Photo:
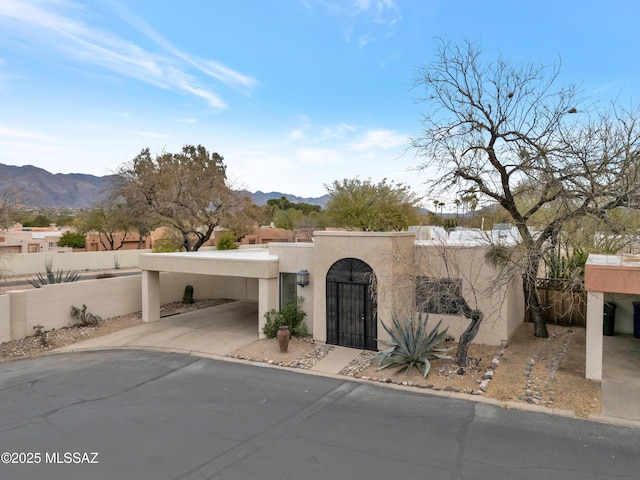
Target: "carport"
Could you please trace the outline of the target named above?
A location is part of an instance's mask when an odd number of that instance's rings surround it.
[[[585,288],[588,292],[587,311],[586,378],[601,381],[601,412],[606,415],[636,420],[640,420],[640,411],[637,407],[637,402],[640,397],[640,340],[632,335],[634,327],[632,303],[640,300],[640,255],[595,255],[591,254],[588,259],[585,269]],[[618,305],[615,323],[615,335],[603,337],[603,314],[605,300],[614,302]]]
[[[262,328],[265,322],[264,314],[270,310],[278,308],[279,270],[279,257],[271,254],[263,248],[220,251],[214,251],[140,254],[140,267],[142,271],[142,318],[144,322],[152,322],[160,319],[160,272],[167,272],[253,279],[257,279],[257,293],[247,288],[243,292],[237,291],[234,298],[240,300],[258,300],[258,333],[262,337]]]

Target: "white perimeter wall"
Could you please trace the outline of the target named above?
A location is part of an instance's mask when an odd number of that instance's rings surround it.
[[[0,261],[0,268],[8,277],[15,276],[33,275],[39,272],[45,273],[45,264],[50,258],[54,272],[60,269],[82,271],[111,269],[118,268],[139,268],[139,253],[151,253],[151,250],[123,250],[125,251],[92,252],[38,253],[14,254],[5,255]]]
[[[13,291],[0,296],[0,342],[23,338],[33,334],[33,327],[40,324],[47,330],[68,326],[76,321],[70,316],[71,306],[81,307],[85,303],[88,311],[103,318],[107,318],[141,311],[141,276],[128,276],[94,280],[87,280],[46,286],[36,289]],[[185,286],[190,285],[194,286],[194,299],[221,298],[258,301],[258,280],[254,279],[168,273],[161,273],[160,280],[162,305],[182,300]]]

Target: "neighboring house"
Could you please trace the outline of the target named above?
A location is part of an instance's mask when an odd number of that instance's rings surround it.
[[[58,247],[57,243],[61,235],[67,230],[53,226],[49,227],[33,227],[25,228],[20,225],[16,225],[11,229],[0,231],[0,253],[18,254],[23,253],[44,253],[69,252],[73,249],[64,247]]]
[[[124,232],[113,234],[113,245],[115,250],[125,250],[150,249],[152,244],[152,237],[150,236],[144,237],[141,243],[139,233],[135,232],[129,232],[124,235]],[[112,250],[110,247],[110,242],[104,234],[97,232],[90,232],[86,235],[85,244],[85,251],[101,251]]]
[[[260,226],[262,227],[255,226],[252,233],[246,235],[242,238],[240,243],[243,245],[256,245],[267,244],[271,242],[294,242],[294,232],[289,230],[272,226]]]

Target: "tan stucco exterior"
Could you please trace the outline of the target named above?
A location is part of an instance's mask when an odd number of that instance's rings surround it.
[[[390,319],[393,312],[401,316],[410,315],[412,311],[406,301],[406,293],[411,288],[407,284],[406,265],[397,259],[402,258],[410,262],[413,258],[414,241],[415,237],[411,232],[315,232],[315,251],[313,267],[314,288],[314,297],[318,300],[313,304],[314,338],[323,342],[327,340],[326,321],[327,316],[326,305],[326,280],[328,271],[335,262],[345,258],[355,258],[368,264],[372,269],[377,281],[377,298],[378,338],[385,338],[384,332],[379,323],[380,319]]]
[[[160,305],[181,299],[186,284],[192,284],[198,298],[220,297],[258,302],[257,327],[261,335],[266,311],[280,308],[280,277],[282,273],[309,272],[309,286],[296,286],[296,294],[304,298],[305,320],[315,339],[322,342],[327,341],[327,273],[336,262],[350,257],[368,264],[375,276],[377,337],[384,339],[386,335],[381,322],[389,325],[393,315],[404,318],[417,316],[415,309],[415,279],[417,275],[438,278],[454,277],[462,279],[463,293],[472,308],[478,308],[486,315],[475,342],[496,345],[510,337],[523,320],[524,308],[521,284],[515,279],[496,286],[496,272],[484,262],[483,247],[447,247],[446,253],[451,259],[444,264],[441,246],[416,243],[414,232],[314,232],[314,243],[272,243],[266,246],[227,251],[212,250],[186,253],[143,253],[138,256],[142,276],[95,280],[49,286],[43,289],[11,292],[8,296],[0,296],[0,340],[22,338],[30,333],[33,325],[42,324],[46,329],[68,325],[70,304],[88,304],[90,312],[106,317],[142,310],[144,322],[154,321],[160,318]],[[432,315],[432,325],[441,318],[453,336],[458,337],[469,323],[465,318],[453,315]],[[94,258],[91,253],[64,255],[64,259]],[[113,254],[105,252],[95,252],[104,256],[108,263],[113,261]]]

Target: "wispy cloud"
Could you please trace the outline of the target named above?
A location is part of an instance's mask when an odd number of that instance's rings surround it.
[[[248,93],[254,89],[257,85],[257,81],[252,77],[236,71],[216,61],[202,59],[189,55],[175,47],[149,25],[141,19],[135,15],[121,3],[112,0],[111,4],[120,17],[136,29],[147,36],[168,53],[182,60],[199,71],[233,88],[241,90]]]
[[[42,0],[36,3],[18,1],[0,2],[0,31],[11,32],[13,36],[26,45],[63,54],[62,59],[71,62],[79,62],[159,87],[194,96],[203,100],[216,109],[224,109],[228,107],[222,97],[202,80],[216,81],[247,94],[258,85],[255,79],[214,61],[197,59],[177,49],[142,20],[138,18],[118,2],[110,3],[116,13],[125,21],[152,40],[159,47],[158,51],[149,51],[113,32],[89,24],[87,19],[96,19],[85,15],[85,9],[71,0]]]
[[[308,143],[320,143],[331,140],[340,140],[358,130],[356,126],[343,122],[330,125],[317,125],[312,121],[310,117],[303,116],[299,125],[287,135],[291,141],[304,141]]]
[[[171,136],[169,135],[155,132],[147,131],[139,131],[137,132],[133,132],[138,135],[149,138],[168,138]]]
[[[55,138],[50,135],[32,131],[20,129],[3,124],[0,124],[0,138],[16,140],[15,139],[43,142],[55,142]]]
[[[396,0],[300,0],[301,4],[308,10],[322,9],[342,22],[346,22],[344,33],[346,42],[356,42],[361,47],[374,43],[381,38],[385,38],[391,35],[391,31],[402,19],[401,12]]]
[[[67,147],[55,137],[51,135],[35,131],[17,128],[4,124],[0,124],[0,162],[11,164],[35,164],[41,161],[50,161],[64,154],[68,151]]]
[[[177,122],[179,123],[196,124],[198,123],[198,119],[193,117],[185,117],[181,118],[177,118],[173,120]]]
[[[295,155],[299,162],[305,165],[336,165],[341,163],[341,156],[340,152],[334,149],[306,148],[297,151]]]
[[[381,130],[372,130],[368,131],[358,140],[349,144],[348,147],[350,151],[358,151],[360,152],[375,149],[390,149],[408,145],[407,137],[390,130]]]

